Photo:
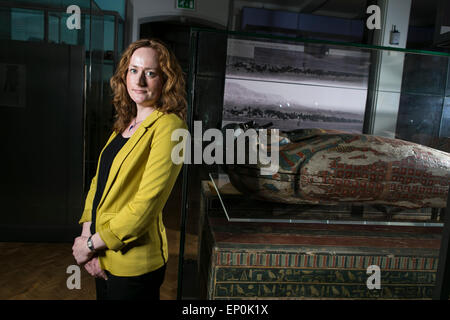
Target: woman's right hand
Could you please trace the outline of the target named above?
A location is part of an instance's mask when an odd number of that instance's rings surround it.
[[[93,257],[92,259],[87,262],[84,266],[88,273],[93,276],[97,278],[102,278],[106,280],[107,280],[107,276],[104,270],[101,269],[98,257]]]
[[[93,276],[95,277],[99,277],[104,279],[107,280],[107,276],[105,272],[101,269],[98,257],[93,257],[92,259],[87,262],[86,262],[84,266],[88,273]],[[82,236],[88,237],[92,235],[91,234],[90,228],[91,226],[91,222],[84,222],[83,225],[81,237]]]

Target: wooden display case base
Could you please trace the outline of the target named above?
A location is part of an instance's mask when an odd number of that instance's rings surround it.
[[[199,258],[199,266],[201,298],[212,299],[431,299],[435,287],[442,227],[343,225],[280,223],[229,222],[220,207],[210,205],[217,195],[205,182],[202,187],[202,213],[200,221]],[[370,289],[367,283],[374,285],[375,275],[367,269],[371,266],[379,266],[379,289]]]

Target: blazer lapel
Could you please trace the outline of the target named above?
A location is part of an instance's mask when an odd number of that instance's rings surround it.
[[[104,201],[104,200],[116,178],[118,172],[123,162],[136,145],[140,140],[150,126],[158,119],[164,114],[156,110],[155,110],[146,118],[135,132],[129,139],[117,154],[112,163],[108,177],[103,194],[99,203],[97,210],[100,208]]]

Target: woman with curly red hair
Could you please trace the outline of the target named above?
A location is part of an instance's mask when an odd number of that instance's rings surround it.
[[[171,159],[172,148],[179,143],[170,139],[174,130],[185,129],[186,103],[185,83],[181,67],[175,57],[162,42],[155,39],[143,39],[133,43],[126,49],[110,82],[114,94],[113,101],[116,111],[116,118],[112,133],[100,155],[96,174],[92,180],[81,219],[82,229],[81,236],[74,239],[73,254],[78,264],[84,264],[87,271],[96,278],[97,299],[159,299],[159,290],[163,281],[168,257],[167,240],[162,218],[162,210],[171,192],[181,168],[181,164],[175,164]]]

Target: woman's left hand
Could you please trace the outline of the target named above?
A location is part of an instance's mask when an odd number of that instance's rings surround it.
[[[104,270],[102,270],[99,262],[99,258],[98,257],[94,257],[89,261],[84,266],[88,273],[94,277],[98,278],[102,278],[106,280],[108,279],[106,274]]]
[[[77,262],[78,266],[85,263],[91,259],[94,253],[87,247],[87,243],[88,237],[80,236],[75,239],[74,244],[72,248],[74,257]]]

